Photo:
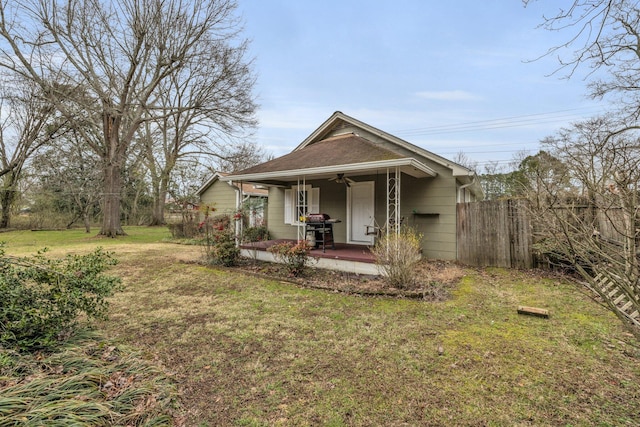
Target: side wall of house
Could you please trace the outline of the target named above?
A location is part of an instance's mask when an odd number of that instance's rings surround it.
[[[402,179],[401,208],[402,215],[405,219],[405,224],[414,228],[423,235],[422,247],[424,256],[433,259],[455,260],[457,256],[456,239],[456,183],[449,170],[449,176],[440,173],[437,178],[418,179],[404,175]]]
[[[217,180],[201,194],[200,199],[201,204],[206,204],[215,208],[215,212],[212,213],[213,216],[220,214],[232,214],[236,209],[236,191],[232,188],[231,188],[227,182]]]

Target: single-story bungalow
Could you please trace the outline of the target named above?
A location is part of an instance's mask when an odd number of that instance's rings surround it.
[[[333,114],[290,153],[258,165],[218,178],[239,185],[250,183],[268,189],[268,228],[272,239],[302,240],[308,238],[310,214],[323,214],[321,218],[330,219],[331,247],[328,252],[337,245],[366,248],[372,245],[380,230],[394,230],[402,224],[413,227],[424,236],[422,243],[423,256],[433,259],[456,260],[456,203],[479,200],[483,194],[474,171],[338,111]]]

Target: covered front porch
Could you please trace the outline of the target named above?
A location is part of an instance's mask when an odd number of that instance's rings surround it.
[[[312,266],[314,267],[347,272],[357,274],[378,275],[379,271],[375,263],[375,258],[368,246],[356,245],[341,243],[335,243],[335,248],[314,248],[310,250],[309,256],[315,260]],[[265,241],[241,244],[240,247],[242,256],[249,258],[267,262],[277,262],[271,253],[267,249],[276,244],[286,242],[296,243],[295,239],[276,239]]]

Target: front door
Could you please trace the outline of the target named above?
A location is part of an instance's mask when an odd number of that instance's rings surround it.
[[[373,236],[366,233],[368,226],[374,225],[374,181],[351,183],[347,191],[348,219],[348,231],[349,237],[348,242],[358,244],[373,244]]]

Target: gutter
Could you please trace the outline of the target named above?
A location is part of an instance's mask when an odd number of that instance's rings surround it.
[[[353,172],[387,168],[388,167],[400,167],[405,166],[412,167],[426,175],[432,177],[437,176],[437,172],[413,158],[401,158],[398,159],[359,163],[326,166],[311,168],[305,168],[266,172],[242,175],[230,175],[218,178],[224,181],[240,180],[247,181],[256,181],[272,179],[293,178],[304,175],[308,176],[312,175],[331,174],[338,172]]]

